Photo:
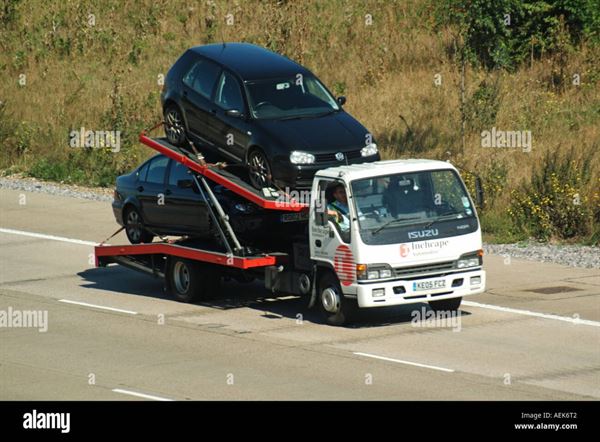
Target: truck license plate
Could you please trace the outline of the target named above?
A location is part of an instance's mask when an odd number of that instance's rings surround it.
[[[413,291],[420,291],[436,289],[444,288],[446,287],[446,283],[445,279],[433,279],[435,280],[430,280],[415,282],[413,282]]]

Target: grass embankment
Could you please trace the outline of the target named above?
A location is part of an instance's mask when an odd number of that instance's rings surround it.
[[[482,218],[488,241],[516,241],[532,235],[544,239],[563,239],[597,243],[600,238],[600,50],[584,41],[557,54],[540,55],[513,72],[466,67],[465,147],[463,152],[461,133],[460,68],[452,54],[453,32],[449,27],[435,27],[434,3],[426,0],[401,1],[261,2],[257,1],[207,2],[99,1],[8,1],[0,13],[0,102],[0,166],[6,173],[23,172],[45,179],[110,187],[115,176],[130,169],[152,153],[135,141],[140,130],[161,117],[159,79],[183,50],[193,45],[224,41],[247,41],[268,47],[306,65],[322,79],[335,94],[348,96],[347,110],[372,131],[386,158],[417,157],[447,159],[483,176],[488,200]],[[97,130],[121,130],[121,150],[69,148],[69,132],[82,128]],[[514,148],[486,148],[481,146],[481,131],[493,128],[512,131],[527,130],[532,134],[532,152]],[[466,173],[470,186],[474,178]],[[577,73],[580,82],[572,83]]]

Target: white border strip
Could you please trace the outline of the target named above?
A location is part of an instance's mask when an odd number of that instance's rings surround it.
[[[112,389],[113,392],[123,394],[129,395],[146,399],[154,400],[159,401],[175,401],[172,399],[164,398],[160,397],[132,391],[116,388],[118,389]]]
[[[64,303],[71,304],[100,309],[123,313],[134,315],[137,315],[138,313],[134,311],[125,310],[116,308],[97,305],[81,302],[64,299],[59,299],[58,302],[62,302]]]
[[[406,361],[375,355],[366,353],[356,352],[352,353],[359,356],[363,356],[386,361],[399,363],[419,367],[432,369],[450,373],[455,372],[455,370],[442,367],[435,366]]]
[[[3,233],[19,235],[37,238],[70,243],[89,246],[94,246],[98,245],[98,243],[87,241],[80,240],[51,235],[36,233],[4,228],[0,228],[0,233]]]
[[[511,308],[479,303],[470,301],[463,301],[462,305],[475,307],[523,315],[547,319],[557,320],[572,323],[578,325],[586,325],[600,327],[600,322],[596,321],[581,319],[577,317],[568,317],[550,314],[539,313],[526,310],[516,309]]]

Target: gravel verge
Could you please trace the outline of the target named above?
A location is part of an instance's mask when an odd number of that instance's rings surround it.
[[[541,244],[533,242],[514,244],[484,244],[485,253],[520,259],[542,262],[549,262],[573,267],[592,268],[600,269],[600,247],[596,246]],[[0,177],[0,188],[33,192],[37,192],[68,197],[100,201],[112,201],[113,188],[87,187],[42,181],[32,178],[19,175],[12,175],[7,177]]]

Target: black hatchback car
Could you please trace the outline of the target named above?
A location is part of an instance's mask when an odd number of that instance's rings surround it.
[[[155,235],[173,235],[209,239],[217,235],[206,201],[195,185],[193,178],[185,166],[162,155],[156,155],[130,173],[117,178],[112,207],[117,222],[124,227],[129,241],[134,244],[151,242]],[[269,221],[256,206],[243,200],[221,186],[216,185],[212,189],[219,202],[230,216],[230,221],[237,234],[255,236],[254,230],[261,229],[263,223]]]
[[[334,98],[325,86],[307,69],[285,57],[255,45],[243,43],[224,43],[199,46],[187,50],[171,68],[167,75],[161,97],[167,138],[172,144],[183,146],[187,139],[214,150],[237,163],[243,163],[249,167],[251,183],[257,188],[273,185],[298,189],[309,188],[315,172],[320,169],[342,164],[351,164],[380,160],[377,147],[366,128],[342,109],[345,97]]]

